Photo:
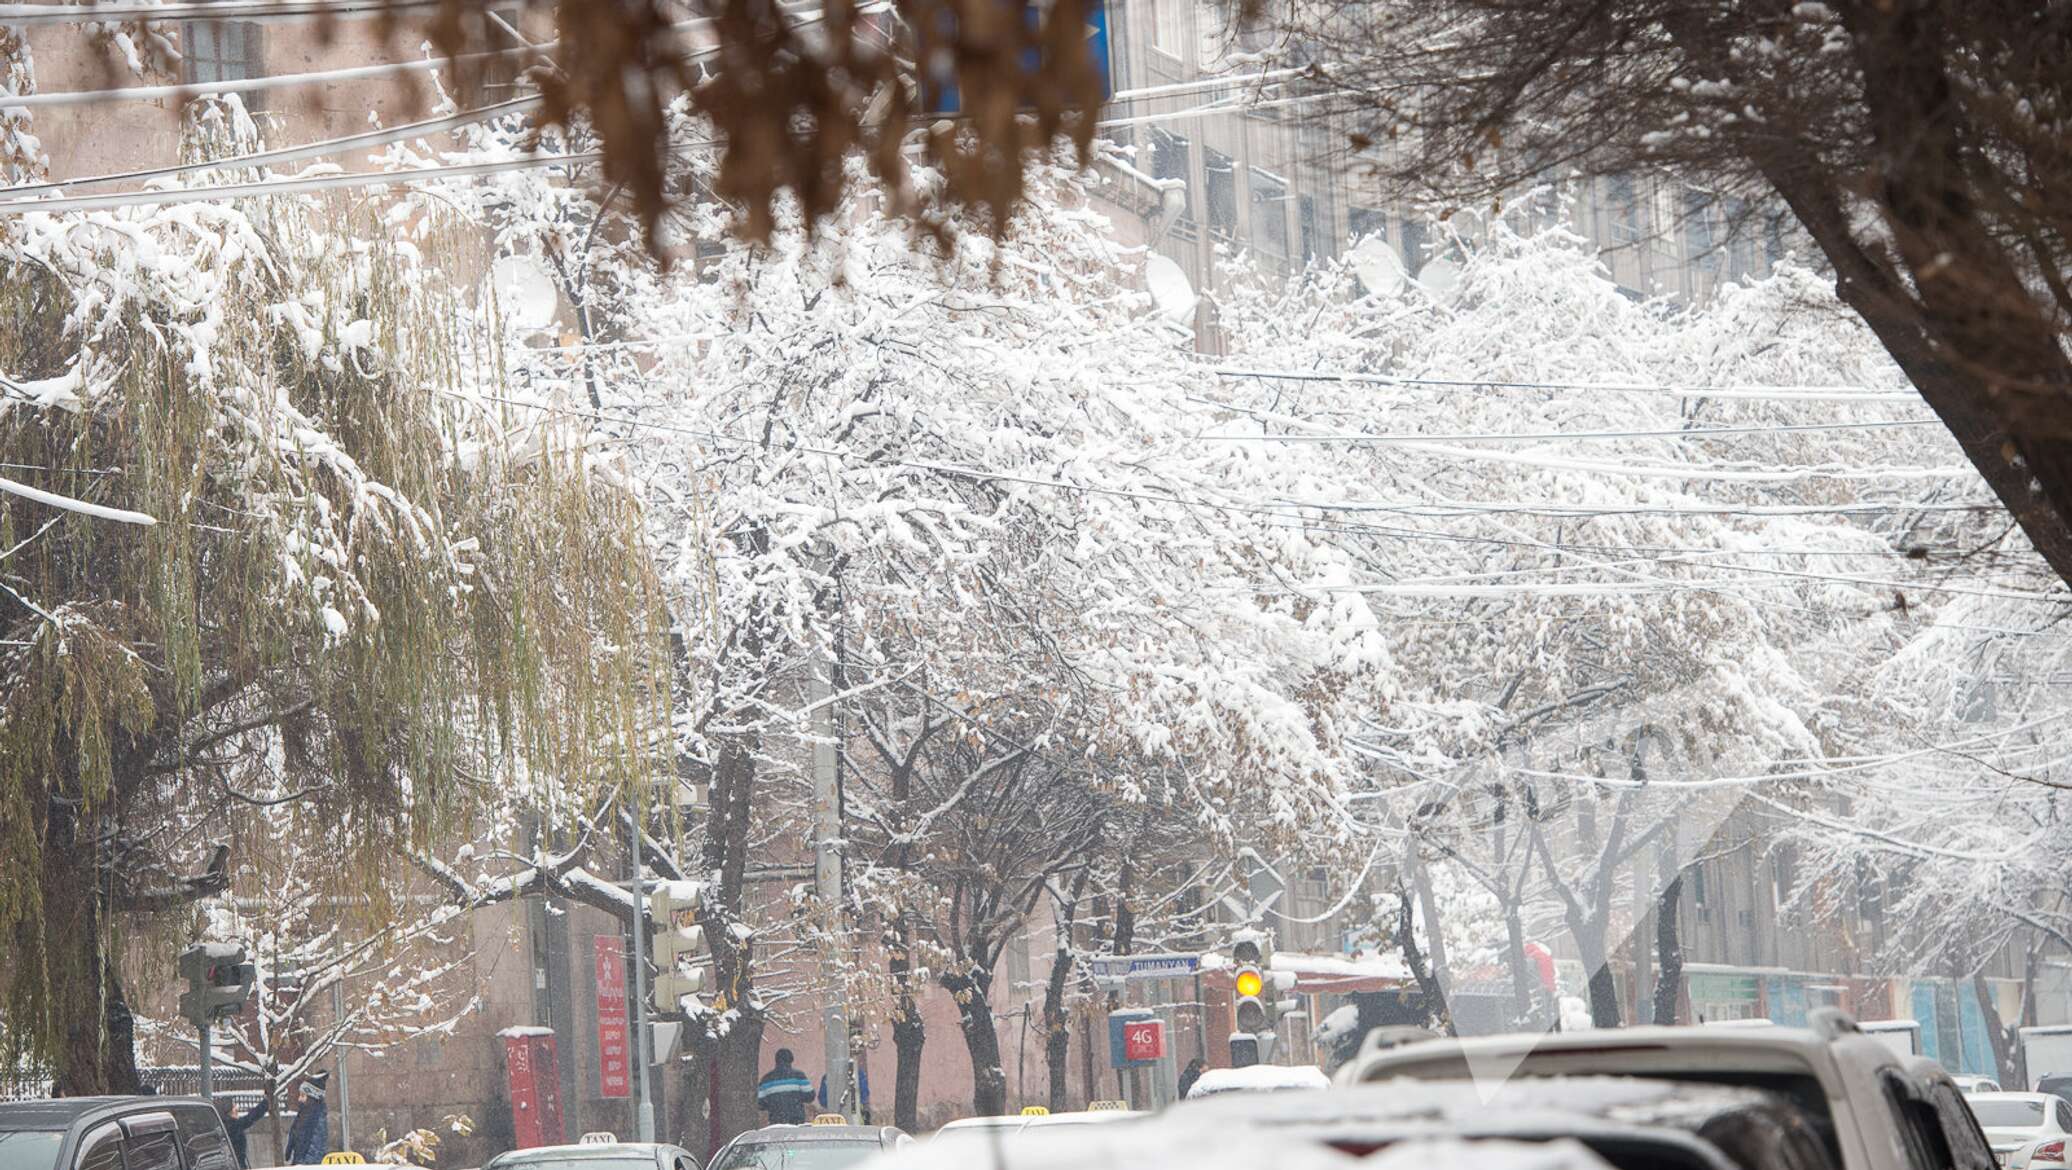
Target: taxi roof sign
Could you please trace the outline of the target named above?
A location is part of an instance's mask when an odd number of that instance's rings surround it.
[[[356,1151],[334,1151],[324,1155],[320,1164],[325,1165],[365,1165],[365,1158]]]
[[[1020,1115],[1026,1117],[1047,1116],[1051,1113],[1047,1107],[1039,1105],[1029,1105],[1021,1108]]]
[[[1094,1112],[1117,1111],[1128,1111],[1127,1101],[1110,1099],[1108,1100],[1096,1100],[1089,1103],[1087,1111]]]
[[[591,1131],[582,1134],[579,1139],[579,1144],[617,1144],[618,1140],[616,1134],[610,1131]]]
[[[821,1113],[812,1119],[811,1124],[817,1126],[846,1125],[849,1121],[844,1115],[837,1113]]]

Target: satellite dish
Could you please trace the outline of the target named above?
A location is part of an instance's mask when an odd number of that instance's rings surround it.
[[[1362,239],[1347,255],[1356,276],[1369,294],[1381,296],[1394,295],[1403,289],[1407,281],[1407,275],[1401,260],[1386,240],[1377,235],[1369,235]]]
[[[1428,294],[1440,301],[1450,300],[1457,290],[1460,282],[1461,268],[1455,261],[1443,256],[1425,263],[1419,274],[1418,282]]]
[[[538,331],[552,324],[558,311],[560,298],[551,274],[537,258],[528,255],[512,254],[497,259],[492,266],[491,281],[498,310],[509,325],[528,332]]]
[[[1147,261],[1145,271],[1146,285],[1158,315],[1164,319],[1183,324],[1190,318],[1198,302],[1198,298],[1184,270],[1174,261],[1166,256],[1154,254]]]

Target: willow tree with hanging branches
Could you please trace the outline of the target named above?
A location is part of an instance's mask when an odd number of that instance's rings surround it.
[[[376,208],[280,199],[65,218],[23,217],[0,242],[0,640],[0,1062],[46,1066],[65,1095],[137,1088],[120,944],[226,885],[239,862],[226,837],[238,814],[298,801],[332,817],[342,873],[380,874],[514,786],[575,797],[653,769],[647,745],[664,726],[663,638],[634,500],[573,429],[501,412],[490,328],[417,263],[413,245],[377,245]],[[465,244],[420,221],[411,232],[427,249]]]

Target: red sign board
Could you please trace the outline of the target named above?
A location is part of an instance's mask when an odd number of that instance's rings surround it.
[[[1150,1061],[1162,1059],[1166,1056],[1165,1023],[1160,1020],[1149,1020],[1123,1023],[1123,1042],[1125,1059],[1132,1061]]]
[[[507,1088],[510,1100],[516,1147],[522,1149],[562,1143],[565,1139],[558,1097],[558,1075],[554,1034],[547,1030],[518,1029],[504,1035]]]
[[[622,940],[615,934],[594,936],[594,948],[600,1095],[607,1098],[630,1096],[631,1047],[629,1037],[627,1010],[626,966]]]

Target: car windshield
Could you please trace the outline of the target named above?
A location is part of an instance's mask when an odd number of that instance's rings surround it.
[[[521,1152],[500,1158],[490,1164],[490,1170],[601,1170],[653,1170],[655,1163],[652,1157],[637,1155],[529,1155]]]
[[[61,1131],[19,1130],[15,1131],[0,1131],[0,1170],[51,1170],[55,1166],[64,1135]]]
[[[709,1170],[840,1170],[864,1161],[879,1151],[880,1143],[865,1140],[845,1141],[820,1140],[791,1142],[773,1141],[737,1144]]]
[[[1970,1104],[1981,1126],[1997,1128],[2040,1128],[2045,1122],[2045,1102],[2017,1099],[1981,1100],[1973,1099]]]

